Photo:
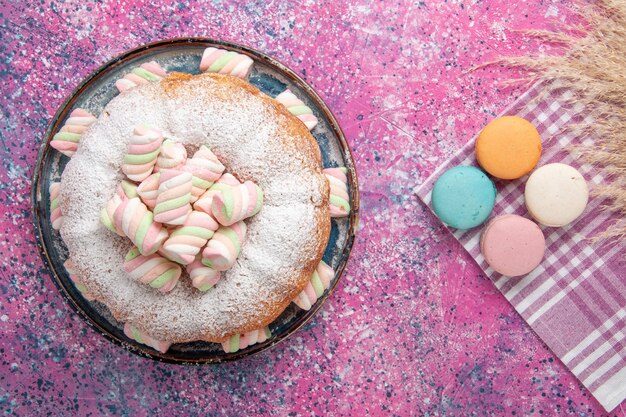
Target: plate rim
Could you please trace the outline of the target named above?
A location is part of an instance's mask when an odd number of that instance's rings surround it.
[[[71,308],[81,316],[87,324],[111,342],[141,357],[161,362],[189,365],[209,365],[235,361],[252,356],[271,348],[286,339],[310,321],[318,312],[332,293],[342,277],[355,242],[360,206],[358,182],[353,156],[344,134],[333,113],[313,88],[294,71],[279,61],[253,48],[238,43],[204,37],[181,37],[155,41],[127,50],[107,61],[89,74],[78,84],[57,109],[47,126],[40,145],[32,178],[31,199],[31,209],[36,241],[40,256],[51,276],[53,282]],[[49,151],[53,132],[57,131],[59,122],[64,119],[69,109],[87,87],[104,73],[116,67],[124,64],[126,60],[149,50],[162,49],[186,44],[221,47],[246,54],[262,61],[278,70],[285,76],[305,90],[328,120],[330,127],[337,137],[344,159],[345,165],[349,172],[351,212],[348,218],[349,223],[345,246],[335,273],[335,278],[333,283],[311,309],[302,314],[287,331],[280,335],[273,336],[266,342],[216,358],[185,359],[169,356],[137,342],[122,340],[105,329],[78,304],[53,266],[51,256],[45,243],[41,224],[44,213],[40,213],[39,206],[47,202],[38,200],[38,193],[43,175],[42,171],[44,158]]]

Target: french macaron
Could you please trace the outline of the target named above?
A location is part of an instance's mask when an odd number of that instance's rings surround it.
[[[477,161],[482,168],[491,175],[497,178],[507,180],[517,179],[531,172],[538,163],[542,150],[541,138],[536,128],[528,121],[517,116],[504,116],[493,120],[483,129],[476,140],[475,147]]]
[[[579,171],[569,165],[561,163],[552,163],[540,167],[531,174],[526,183],[524,196],[527,210],[534,219],[545,226],[556,227],[564,226],[572,222],[582,214],[586,207],[589,194],[586,181]]]
[[[432,193],[432,207],[434,212],[443,222],[451,227],[459,229],[469,229],[480,225],[488,218],[492,211],[495,203],[496,191],[494,184],[482,170],[472,166],[456,166],[444,172],[435,183]]]
[[[510,214],[496,217],[489,222],[483,231],[480,243],[481,252],[489,266],[500,274],[510,277],[526,275],[535,269],[543,259],[545,251],[545,237],[537,224],[530,220],[517,215]]]

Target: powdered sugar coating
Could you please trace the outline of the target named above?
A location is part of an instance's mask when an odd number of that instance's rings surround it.
[[[304,126],[270,99],[248,84],[231,77],[207,74],[192,77],[176,74],[161,82],[143,85],[113,99],[83,138],[80,148],[63,173],[61,202],[66,218],[61,234],[88,290],[108,306],[118,320],[131,322],[156,338],[176,342],[196,340],[221,341],[232,334],[246,332],[269,324],[303,288],[322,255],[329,233],[328,184],[322,173],[318,146]],[[164,295],[131,281],[121,267],[131,243],[107,230],[98,220],[99,212],[113,194],[122,176],[120,166],[134,127],[140,123],[158,127],[169,137],[178,138],[194,151],[201,145],[207,145],[240,181],[252,180],[263,189],[265,196],[264,206],[258,214],[247,221],[248,233],[237,263],[227,272],[212,291],[201,293],[193,289],[188,279],[183,279],[171,293]]]

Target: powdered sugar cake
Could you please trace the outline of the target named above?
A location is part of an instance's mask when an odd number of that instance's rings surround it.
[[[117,320],[131,322],[156,338],[176,343],[197,340],[220,342],[233,334],[255,330],[272,322],[303,289],[321,259],[330,234],[329,185],[323,174],[318,145],[305,126],[278,103],[248,83],[233,77],[212,74],[192,75],[173,73],[163,81],[138,86],[113,99],[83,138],[77,152],[67,165],[62,176],[60,202],[65,219],[60,231],[75,266],[89,292],[108,306]],[[121,165],[133,128],[141,123],[161,128],[167,137],[183,143],[192,153],[201,145],[207,145],[240,181],[252,180],[264,190],[265,198],[263,209],[248,221],[248,233],[237,262],[224,276],[214,290],[204,293],[194,290],[188,280],[182,280],[172,292],[163,294],[128,278],[122,267],[125,254],[132,246],[128,240],[109,232],[99,221],[99,212],[114,193],[117,185],[122,178]]]

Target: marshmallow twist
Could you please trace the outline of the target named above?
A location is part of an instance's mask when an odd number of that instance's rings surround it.
[[[182,170],[191,173],[193,177],[192,182],[192,202],[194,202],[208,189],[213,186],[215,182],[219,180],[225,168],[223,164],[219,160],[208,147],[202,145],[192,158],[188,159]]]
[[[171,225],[182,225],[192,209],[190,202],[191,198],[192,178],[191,173],[171,169],[160,172],[158,193],[154,210],[154,217],[155,221]]]
[[[127,149],[127,153],[124,157],[122,168],[123,173],[127,175],[130,180],[140,182],[152,174],[163,139],[163,135],[159,130],[142,125],[135,127],[134,131]]]
[[[187,152],[183,144],[175,142],[169,139],[165,139],[162,143],[159,155],[158,155],[154,169],[155,172],[166,169],[181,169],[187,159]]]
[[[206,266],[201,262],[202,257],[198,255],[193,262],[187,265],[186,269],[192,281],[192,285],[200,291],[205,292],[212,288],[221,278],[221,272]]]
[[[122,230],[127,237],[137,246],[141,254],[146,255],[153,254],[159,250],[168,236],[167,231],[163,228],[161,224],[154,221],[153,215],[137,196],[122,202],[116,209],[113,217],[113,221],[116,228]]]
[[[155,253],[173,262],[179,263],[183,262],[173,253],[168,252],[163,246]]]
[[[252,59],[245,55],[236,52],[210,47],[205,49],[200,64],[200,71],[213,73],[228,74],[238,77],[242,79],[246,77],[253,63]]]
[[[126,336],[130,339],[134,340],[139,343],[146,345],[164,354],[168,350],[171,345],[171,343],[165,341],[161,341],[154,338],[150,336],[136,327],[128,323],[125,323],[124,328],[124,332]]]
[[[91,301],[96,298],[90,293],[88,291],[82,282],[80,278],[77,273],[75,264],[71,259],[68,259],[64,262],[64,266],[69,276],[77,290],[79,291],[86,300]]]
[[[309,130],[312,130],[318,123],[318,119],[313,113],[312,109],[306,105],[288,89],[274,98],[285,106],[289,112],[298,118],[306,125]]]
[[[137,281],[157,289],[163,293],[171,291],[177,284],[182,272],[180,266],[156,254],[145,256],[141,254],[137,247],[133,247],[126,255],[124,265],[124,270],[128,273],[130,277]]]
[[[229,226],[256,214],[261,210],[263,202],[263,192],[260,187],[250,181],[246,181],[242,184],[237,186],[223,188],[220,192],[215,195],[212,200],[212,214],[219,223],[225,226]]]
[[[230,226],[223,226],[219,228],[208,242],[206,247],[203,251],[202,256],[202,263],[206,266],[219,271],[225,271],[233,266],[241,250],[241,246],[246,234],[247,228],[244,222],[241,221]]]
[[[59,132],[55,134],[50,144],[50,146],[67,156],[72,157],[76,151],[83,133],[97,120],[95,116],[83,109],[78,108],[72,111],[69,117]]]
[[[323,171],[330,184],[330,211],[331,217],[344,217],[348,215],[351,209],[350,207],[348,189],[347,168],[343,167],[337,168],[325,168]]]
[[[309,310],[322,295],[325,290],[329,288],[331,282],[335,275],[334,270],[323,261],[321,261],[311,277],[305,288],[293,301],[297,306],[304,310]]]
[[[163,248],[168,254],[172,254],[175,261],[185,265],[192,263],[203,246],[213,237],[214,233],[219,227],[218,223],[209,215],[202,212],[192,211],[187,217],[182,225],[171,232],[169,238],[163,243]]]
[[[123,180],[118,186],[116,192],[112,198],[108,201],[106,206],[101,210],[100,217],[101,223],[111,231],[121,236],[125,236],[125,235],[122,229],[117,227],[114,221],[114,214],[118,207],[125,201],[131,198],[134,198],[138,196],[138,189],[137,185],[127,180]]]
[[[108,229],[113,232],[121,236],[125,236],[125,235],[122,229],[115,224],[114,219],[114,215],[119,206],[125,201],[116,193],[107,203],[105,207],[101,210],[100,215],[100,220],[103,225]]]
[[[138,85],[162,80],[167,74],[158,63],[152,61],[139,65],[141,66],[135,68],[121,79],[117,80],[115,84],[119,92],[123,92]]]
[[[132,198],[138,197],[138,188],[137,184],[134,183],[125,179],[120,182],[118,189],[117,188],[118,193],[123,193],[125,197],[129,199]]]
[[[222,347],[225,353],[233,353],[252,345],[263,342],[271,337],[271,332],[267,326],[260,329],[241,334],[235,334],[222,343]]]
[[[159,182],[160,173],[157,172],[149,176],[141,182],[137,188],[137,192],[144,204],[151,209],[155,207],[158,194]]]
[[[234,176],[228,173],[224,173],[215,184],[211,186],[208,190],[201,195],[199,199],[195,202],[193,206],[195,210],[201,211],[212,215],[212,205],[213,197],[221,191],[232,186],[236,186],[241,184]]]
[[[50,203],[50,207],[51,225],[54,230],[59,230],[63,222],[63,215],[61,211],[59,198],[60,192],[60,182],[54,182],[49,185]]]

